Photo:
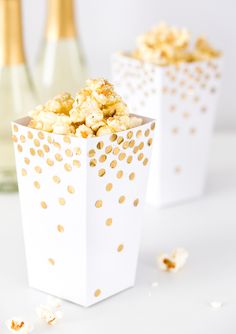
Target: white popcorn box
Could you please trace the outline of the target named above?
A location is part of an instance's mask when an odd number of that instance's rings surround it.
[[[15,149],[17,171],[29,281],[30,286],[48,293],[84,306],[89,306],[134,285],[139,246],[143,208],[155,123],[152,119],[143,117],[143,125],[138,127],[115,134],[96,137],[86,139],[49,133],[27,127],[30,118],[20,119],[12,124],[13,138]]]
[[[215,117],[215,113],[218,101],[222,64],[222,58],[206,61],[190,63],[183,63],[163,67],[143,62],[121,54],[115,54],[112,60],[112,71],[113,81],[119,94],[123,97],[132,112],[157,119],[157,133],[154,143],[152,163],[150,169],[147,197],[147,202],[160,207],[195,198],[203,193],[207,169],[210,141]]]

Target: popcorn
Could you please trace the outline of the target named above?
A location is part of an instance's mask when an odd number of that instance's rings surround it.
[[[86,116],[86,118],[85,123],[87,127],[96,127],[96,125],[98,129],[99,125],[96,124],[98,124],[103,120],[103,114],[102,110],[98,110],[100,109],[92,111]]]
[[[107,123],[110,128],[111,128],[112,132],[117,132],[127,130],[129,127],[129,116],[115,116],[107,119]]]
[[[31,119],[28,125],[29,127],[54,133],[66,135],[70,135],[85,138],[104,135],[125,130],[142,124],[142,119],[140,118],[129,116],[128,107],[121,98],[114,90],[113,85],[104,79],[87,80],[86,87],[80,90],[76,95],[74,99],[69,93],[63,93],[50,100],[44,105],[40,105],[28,113]]]
[[[63,93],[61,94],[56,96],[51,100],[48,101],[45,106],[47,110],[52,112],[57,113],[68,115],[71,109],[74,102],[74,99],[72,98],[70,93]]]
[[[211,307],[211,308],[216,309],[218,309],[222,307],[223,305],[224,304],[220,301],[213,301],[209,303]]]
[[[140,126],[142,123],[142,119],[141,119],[137,117],[133,116],[129,118],[129,128],[132,128]]]
[[[13,333],[26,334],[30,333],[33,329],[29,322],[27,322],[21,318],[15,317],[6,321],[6,326],[10,332],[11,331]]]
[[[36,311],[39,318],[40,319],[44,321],[49,325],[54,325],[57,323],[58,319],[61,319],[63,315],[61,311],[53,311],[53,309],[51,307],[43,305],[39,306]]]
[[[178,28],[170,26],[164,23],[160,23],[159,25],[154,27],[153,29],[137,38],[137,49],[132,54],[133,57],[162,66],[164,66],[181,62],[188,62],[204,60],[214,58],[220,56],[220,52],[213,49],[204,37],[199,37],[196,41],[194,51],[189,50],[190,40],[190,32],[184,28]]]
[[[85,125],[80,125],[76,130],[76,135],[77,137],[86,138],[92,137],[94,136],[94,132],[88,127]]]
[[[61,299],[53,297],[54,296],[48,296],[47,301],[48,305],[50,305],[52,307],[56,308],[60,308],[62,306],[62,302]]]
[[[158,263],[161,270],[166,271],[172,272],[176,272],[182,268],[186,262],[186,261],[188,257],[188,252],[183,248],[177,248],[173,250],[170,255],[166,254],[161,254],[158,258]]]
[[[212,58],[218,57],[220,56],[220,52],[214,49],[205,38],[206,37],[201,36],[196,40],[195,45],[195,53],[194,51],[195,58],[199,59],[200,60],[208,60]]]
[[[100,127],[97,132],[96,134],[97,136],[101,136],[107,134],[111,134],[112,132],[111,128],[107,125]]]

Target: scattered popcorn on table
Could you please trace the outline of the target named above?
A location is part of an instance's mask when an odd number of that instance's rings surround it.
[[[40,319],[44,321],[49,325],[54,325],[57,323],[58,319],[61,319],[63,315],[64,314],[60,311],[54,311],[51,307],[43,305],[41,305],[41,306],[37,308],[36,312],[39,318]]]
[[[26,334],[30,333],[33,329],[29,322],[27,322],[21,318],[17,317],[15,317],[6,321],[6,326],[10,332],[11,331],[13,333]]]
[[[91,80],[86,81],[86,87],[80,90],[74,98],[68,93],[63,93],[48,101],[45,105],[41,105],[37,107],[29,113],[31,119],[28,125],[29,127],[54,133],[69,135],[85,138],[104,135],[129,129],[138,126],[142,124],[142,119],[137,117],[129,116],[129,112],[127,106],[118,94],[114,90],[113,85],[104,79],[99,79]]]
[[[196,61],[207,60],[218,57],[222,54],[219,51],[215,50],[204,37],[197,38],[193,50],[190,49],[191,36],[189,31],[184,28],[180,28],[169,26],[165,23],[161,23],[146,33],[145,33],[137,38],[137,49],[130,55],[135,58],[152,63],[162,66],[164,66],[181,62],[192,62]]]
[[[166,271],[172,272],[176,272],[182,268],[186,262],[186,261],[188,257],[188,252],[183,248],[177,248],[173,250],[170,255],[166,254],[161,254],[158,258],[158,263],[161,270]]]

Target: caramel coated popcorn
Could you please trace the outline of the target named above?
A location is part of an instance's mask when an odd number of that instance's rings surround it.
[[[53,325],[52,326],[56,325],[57,321],[62,318],[63,314],[61,311],[57,311],[53,310],[53,308],[49,306],[45,305],[40,305],[37,309],[36,311],[39,318],[41,320],[45,322],[49,325]]]
[[[171,272],[176,272],[180,270],[185,264],[188,257],[188,252],[183,248],[177,248],[173,250],[170,255],[168,254],[161,254],[158,258],[158,263],[161,270]]]
[[[207,60],[220,56],[220,52],[214,49],[204,37],[197,38],[193,50],[190,49],[191,36],[189,31],[184,28],[180,28],[169,26],[164,23],[160,23],[151,30],[137,38],[137,49],[132,54],[133,57],[142,60],[162,66],[164,66],[181,62],[189,62]]]
[[[21,318],[15,317],[6,321],[6,326],[10,332],[14,333],[23,334],[29,334],[32,330],[33,328],[30,323]]]
[[[74,98],[68,93],[64,93],[55,97],[44,105],[40,105],[28,113],[31,118],[28,126],[37,129],[59,134],[71,135],[83,138],[87,138],[96,136],[100,136],[129,129],[138,126],[142,124],[142,119],[137,117],[130,116],[127,106],[118,94],[114,90],[113,86],[106,79],[96,79],[94,80],[87,80],[86,87],[80,90]]]

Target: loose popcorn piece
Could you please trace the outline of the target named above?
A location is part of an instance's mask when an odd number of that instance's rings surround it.
[[[41,306],[37,308],[36,312],[39,318],[40,319],[44,321],[49,325],[54,325],[57,323],[58,319],[61,319],[63,315],[64,314],[60,311],[54,311],[51,307],[43,305],[41,305]]]
[[[55,97],[44,105],[40,105],[29,113],[31,119],[28,125],[29,127],[54,133],[66,135],[70,135],[85,138],[96,136],[100,136],[129,129],[129,128],[136,127],[142,124],[142,119],[137,117],[129,116],[129,112],[127,106],[118,94],[114,90],[114,86],[104,79],[92,79],[86,81],[86,87],[80,90],[76,95],[74,99],[69,93],[64,93]]]
[[[158,263],[161,270],[166,271],[172,272],[176,272],[184,266],[188,257],[188,252],[183,248],[177,248],[173,250],[170,255],[166,254],[161,254],[158,258]]]
[[[211,303],[210,301],[210,306],[214,309],[218,309],[222,307],[223,303],[219,301],[212,301]]]
[[[219,57],[220,53],[212,48],[205,38],[199,37],[196,41],[194,50],[190,50],[190,32],[184,28],[180,28],[169,26],[165,23],[160,23],[151,30],[137,38],[137,48],[131,55],[136,58],[162,66],[164,66],[181,62],[189,62],[209,59]]]
[[[156,282],[154,282],[150,285],[154,288],[158,287],[159,285],[159,283],[155,281]]]
[[[30,323],[26,321],[21,318],[17,317],[15,317],[6,321],[6,326],[10,332],[11,331],[13,333],[26,334],[30,333],[33,329],[33,328],[30,324]]]
[[[62,305],[62,301],[58,298],[56,298],[52,296],[48,296],[47,301],[48,305],[49,305],[54,308],[60,308]]]

